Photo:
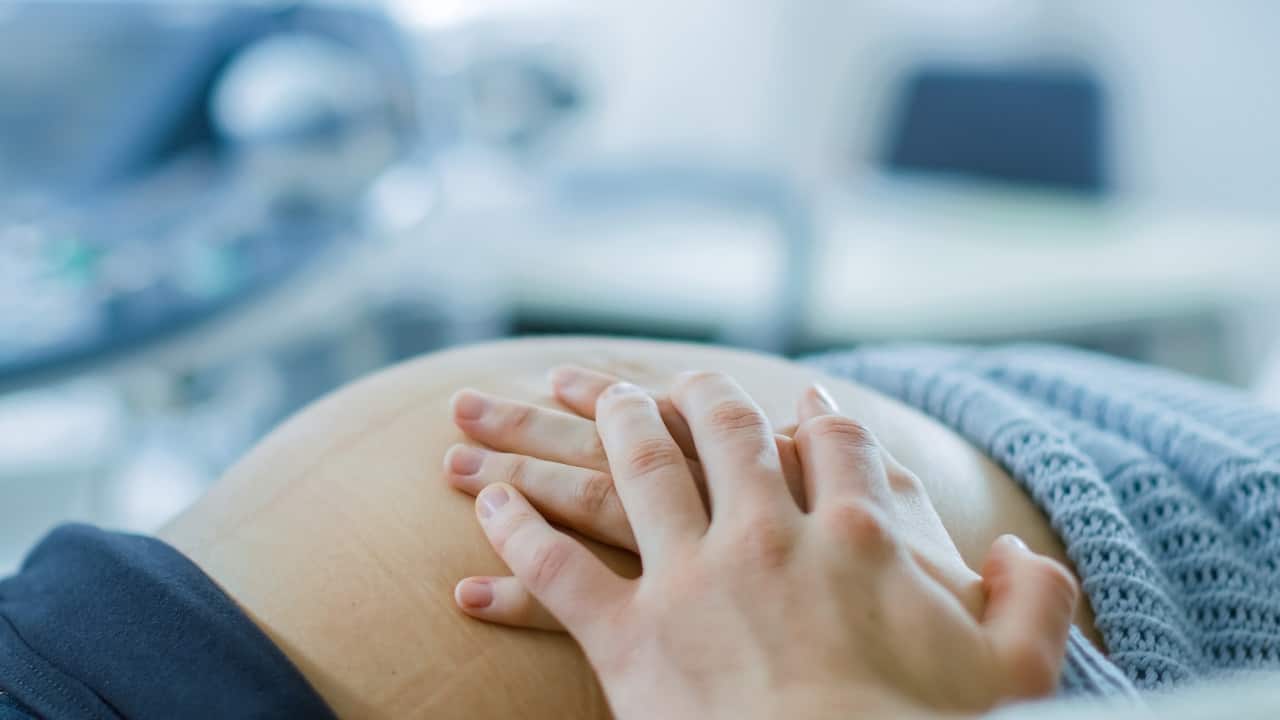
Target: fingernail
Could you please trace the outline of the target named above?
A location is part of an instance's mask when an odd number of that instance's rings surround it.
[[[626,382],[618,382],[608,387],[605,392],[605,395],[620,395],[636,393],[640,392],[640,388],[632,383]]]
[[[492,604],[494,595],[492,585],[487,580],[467,578],[459,583],[455,592],[455,598],[459,605],[465,608],[475,610],[487,608]]]
[[[1021,538],[1013,534],[1005,534],[1000,537],[1000,541],[1001,541],[1019,550],[1027,551],[1029,548]]]
[[[812,386],[817,399],[828,411],[835,412],[838,410],[837,404],[827,389],[819,383],[814,383]]]
[[[475,393],[463,391],[455,396],[453,404],[453,412],[458,419],[467,420],[477,420],[484,414],[488,407],[488,402],[482,397]]]
[[[482,518],[486,519],[490,517],[510,499],[506,489],[499,485],[490,485],[479,495],[479,513]]]
[[[484,460],[484,451],[465,445],[455,445],[449,451],[446,458],[449,469],[455,474],[466,476],[474,475],[479,472]]]

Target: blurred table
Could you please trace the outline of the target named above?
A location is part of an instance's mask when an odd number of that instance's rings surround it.
[[[1004,339],[1100,326],[1197,316],[1280,301],[1275,272],[1280,266],[1280,218],[1138,208],[1006,191],[884,192],[831,191],[814,202],[816,236],[806,271],[803,326],[796,334],[806,346],[833,346],[866,341]],[[682,215],[613,215],[588,221],[564,217],[472,230],[475,243],[488,244],[508,301],[518,312],[653,327],[692,328],[750,325],[776,302],[786,248],[763,221],[690,209]]]
[[[1259,217],[1131,207],[995,194],[949,196],[945,199],[872,202],[831,198],[822,208],[807,332],[822,344],[873,339],[930,338],[992,338],[1217,312],[1280,299],[1274,276],[1280,265],[1280,217]]]

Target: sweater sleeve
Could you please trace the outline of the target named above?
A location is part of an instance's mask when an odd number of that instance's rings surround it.
[[[1139,699],[1136,689],[1119,669],[1101,654],[1074,625],[1070,629],[1066,656],[1060,679],[1059,694],[1070,697],[1127,697],[1135,701]]]
[[[4,691],[0,691],[0,720],[35,720],[35,715],[25,708],[21,707],[13,697]]]

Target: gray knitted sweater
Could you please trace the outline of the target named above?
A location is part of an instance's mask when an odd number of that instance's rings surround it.
[[[914,406],[954,429],[1003,466],[1047,515],[1077,569],[1113,662],[1140,690],[1165,690],[1186,682],[1247,670],[1280,670],[1280,414],[1255,405],[1238,392],[1164,371],[1078,351],[1040,346],[981,349],[927,346],[863,350],[814,358],[812,362],[835,375],[851,378]],[[1116,689],[1111,667],[1075,636],[1063,680],[1065,690],[1108,692]]]

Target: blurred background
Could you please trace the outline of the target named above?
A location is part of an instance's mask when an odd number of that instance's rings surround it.
[[[382,2],[0,2],[0,572],[14,568],[25,548],[54,523],[75,519],[149,532],[181,510],[272,425],[327,390],[391,362],[455,344],[521,334],[575,332],[645,335],[727,343],[791,355],[882,341],[1065,342],[1196,373],[1280,404],[1280,94],[1279,3],[1176,0],[974,0],[954,4],[917,0],[386,0]]]

